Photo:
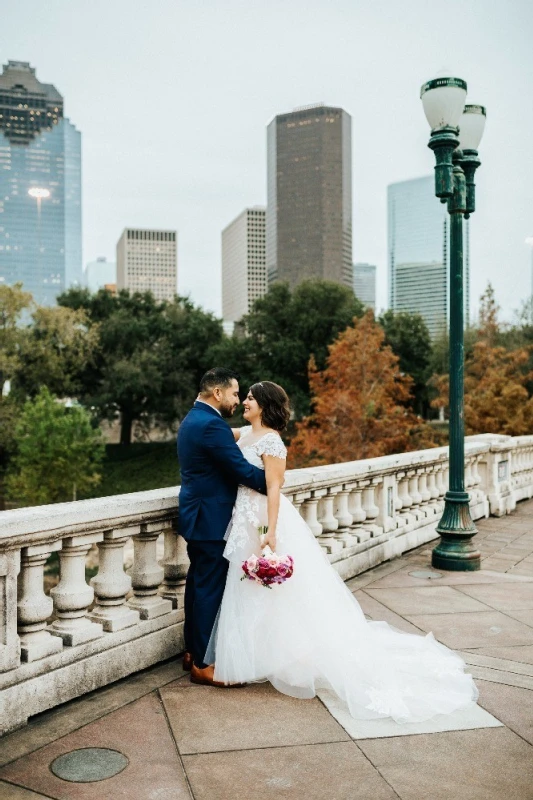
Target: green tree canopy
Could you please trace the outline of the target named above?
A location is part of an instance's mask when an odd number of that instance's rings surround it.
[[[101,418],[114,419],[119,412],[121,423],[121,444],[130,444],[134,422],[147,423],[156,420],[169,424],[180,418],[190,406],[196,394],[200,377],[210,365],[207,354],[209,348],[221,341],[223,334],[221,322],[212,315],[196,307],[186,298],[176,297],[173,302],[158,303],[150,293],[139,294],[122,291],[115,297],[103,289],[93,295],[85,289],[72,289],[57,298],[63,307],[85,312],[90,326],[98,326],[98,347],[95,358],[82,371],[80,377],[81,387],[80,398],[84,404],[93,407]]]
[[[308,413],[310,408],[310,394],[308,372],[309,359],[313,356],[318,369],[324,368],[328,354],[328,345],[358,317],[364,313],[364,307],[350,289],[334,282],[308,279],[291,291],[287,283],[275,283],[265,296],[256,301],[251,312],[243,318],[241,329],[232,337],[210,351],[211,361],[238,369],[243,387],[259,380],[272,380],[282,385],[289,395],[297,417]]]
[[[15,428],[17,451],[9,466],[6,484],[9,497],[23,505],[36,505],[73,500],[79,494],[85,494],[100,481],[99,470],[104,453],[104,447],[99,430],[92,427],[90,415],[81,407],[77,406],[67,409],[44,386],[35,398],[26,402]]]
[[[432,349],[431,337],[427,325],[420,314],[388,310],[381,315],[378,320],[385,332],[385,342],[399,358],[399,367],[402,373],[409,375],[413,379],[412,398],[412,406],[414,411],[422,416],[426,410],[429,402],[427,394],[427,382],[430,376],[430,365]]]

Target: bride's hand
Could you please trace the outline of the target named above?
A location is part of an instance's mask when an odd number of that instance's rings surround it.
[[[266,534],[262,537],[262,548],[269,546],[274,553],[276,549],[276,537],[275,532],[268,530]]]

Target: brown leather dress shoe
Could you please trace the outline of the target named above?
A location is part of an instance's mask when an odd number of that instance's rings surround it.
[[[210,665],[204,668],[198,668],[194,663],[192,664],[190,681],[195,684],[214,686],[220,688],[239,688],[245,686],[245,683],[234,683],[228,684],[214,680],[214,665]]]
[[[183,669],[188,672],[190,672],[192,667],[193,662],[193,658],[192,653],[186,651],[184,654],[183,659]]]

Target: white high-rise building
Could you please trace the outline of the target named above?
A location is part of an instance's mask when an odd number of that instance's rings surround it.
[[[433,338],[446,330],[449,314],[449,268],[448,235],[449,229],[447,208],[434,196],[434,176],[429,176],[393,184],[388,187],[388,242],[389,264],[389,305],[392,310],[419,313],[424,319]],[[467,222],[464,227],[464,302],[465,324],[469,323],[469,231]]]
[[[94,261],[87,263],[84,270],[84,285],[93,293],[106,286],[116,284],[116,263],[107,261],[107,257],[99,257]]]
[[[117,290],[127,289],[133,292],[151,292],[157,301],[172,301],[177,292],[177,231],[142,229],[125,229],[117,243]]]
[[[266,211],[264,207],[256,206],[245,210],[222,231],[222,305],[223,319],[225,323],[235,323],[251,310],[255,300],[263,296],[267,290],[265,239],[265,225]]]
[[[354,264],[354,294],[366,307],[375,311],[376,301],[376,265],[360,262]]]

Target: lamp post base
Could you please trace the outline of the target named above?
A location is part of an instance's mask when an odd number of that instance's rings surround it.
[[[475,571],[480,569],[481,555],[471,540],[477,531],[470,514],[468,493],[448,491],[445,496],[445,506],[443,514],[436,530],[441,536],[441,540],[432,552],[432,564],[434,568],[452,571]]]

